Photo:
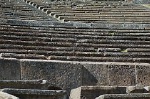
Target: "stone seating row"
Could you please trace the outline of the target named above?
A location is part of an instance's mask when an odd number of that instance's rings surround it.
[[[138,86],[82,86],[71,90],[70,98],[73,99],[148,99],[149,97],[149,86],[142,86],[136,85]]]
[[[108,86],[110,87],[106,86],[97,87],[89,86],[83,86],[76,89],[72,90],[70,97],[72,99],[104,99],[142,99],[149,99],[150,96],[147,88],[147,90],[141,88],[137,88],[134,86],[125,87],[125,86],[120,87]],[[14,95],[20,98],[29,99],[29,98],[32,99],[67,99],[66,96],[65,91],[61,90],[55,90],[57,91],[51,90],[47,90],[29,89],[16,89],[6,88],[1,90],[1,96],[3,91],[3,93],[7,93],[9,94],[4,94],[8,96],[10,94]],[[131,89],[131,90],[127,95],[126,89]],[[100,95],[98,98],[97,95]],[[131,87],[133,88],[128,88]],[[15,99],[17,98],[12,98]],[[13,95],[12,97],[14,97]]]
[[[14,19],[19,20],[17,19],[24,20],[30,20],[28,21],[33,20],[39,21],[43,20],[52,21],[52,19],[47,16],[43,14],[39,14],[42,13],[35,10],[37,9],[34,9],[31,7],[27,5],[23,2],[19,1],[20,2],[16,5],[14,4],[18,2],[17,1],[12,2],[14,3],[7,2],[4,6],[4,3],[1,7],[2,9],[1,13],[2,11],[3,16],[0,17],[6,19]]]
[[[0,97],[5,97],[2,99],[10,99],[6,97],[12,96],[11,97],[11,99],[12,99],[16,99],[16,98],[13,97],[18,97],[17,99],[63,99],[67,99],[67,95],[65,90],[57,89],[50,87],[47,80],[0,80],[0,93],[1,91]]]
[[[0,52],[3,53],[3,57],[17,58],[22,59],[20,58],[39,59],[61,60],[68,60],[68,61],[72,60],[77,61],[101,61],[130,62],[148,62],[149,55],[148,53],[150,50],[148,50],[150,46],[149,45],[149,37],[146,36],[150,34],[148,29],[144,30],[135,30],[137,29],[125,30],[127,29],[109,31],[106,29],[92,29],[72,28],[56,27],[44,28],[40,27],[40,32],[38,27],[32,27],[10,26],[2,25],[0,34],[1,34],[0,40],[1,48]],[[15,53],[13,54],[8,54],[10,53]],[[124,59],[128,57],[130,58],[126,59]]]
[[[111,85],[115,85],[117,87],[113,87],[112,94],[114,90],[119,88],[117,86],[121,85],[124,86],[128,86],[132,85],[133,86],[137,84],[142,85],[149,85],[149,75],[148,77],[149,71],[149,64],[147,63],[138,63],[136,62],[132,63],[126,62],[128,63],[122,62],[85,62],[65,61],[39,60],[22,59],[4,58],[6,59],[1,58],[0,60],[1,70],[0,77],[1,75],[0,87],[3,87],[2,88],[6,86],[11,87],[11,88],[17,86],[17,89],[21,88],[21,89],[26,86],[29,89],[28,85],[32,85],[31,89],[37,86],[39,86],[36,88],[41,88],[45,90],[49,89],[50,90],[54,89],[50,86],[57,86],[65,90],[69,93],[71,89],[84,85],[87,86],[91,85],[92,86],[100,86],[103,84],[109,87],[106,87],[107,90]],[[146,91],[141,91],[144,89],[139,89],[135,91],[134,92],[135,87],[130,87],[127,91],[124,89],[121,91],[128,93],[133,93],[139,91],[146,92],[150,89],[146,86]],[[98,94],[95,98],[101,95],[100,92],[108,92],[103,94],[109,94],[110,91],[104,90],[100,88],[99,93],[97,93],[92,90],[90,90],[94,92],[90,95],[95,94]],[[9,80],[12,79],[16,79],[16,83],[14,80]],[[75,76],[72,76],[72,71]],[[91,94],[87,93],[87,96]],[[71,73],[67,73],[65,72],[70,72]],[[21,80],[25,80],[26,81],[21,81]],[[119,91],[116,92],[120,92],[120,89]],[[37,80],[40,79],[42,80]],[[35,81],[30,81],[33,80]],[[67,83],[65,82],[68,81]],[[93,88],[88,88],[91,89]]]
[[[148,86],[144,86],[139,85],[135,86],[82,86],[71,90],[70,97],[72,99],[84,99],[82,98],[91,99],[128,99],[148,99],[149,97],[150,87]],[[14,95],[20,98],[29,99],[27,98],[34,99],[36,98],[41,99],[53,99],[52,97],[56,97],[54,99],[66,99],[66,92],[63,90],[51,90],[46,88],[48,88],[47,81],[45,80],[0,80],[0,84],[1,92],[3,92]],[[46,90],[39,90],[43,88]],[[26,89],[21,89],[24,88]],[[7,89],[6,87],[7,85]],[[17,88],[19,89],[16,89]],[[34,88],[36,89],[33,89]]]
[[[5,93],[11,94],[11,95],[19,97],[19,99],[67,99],[66,92],[65,90],[46,90],[32,89],[16,89],[12,88],[14,89],[9,88],[5,88],[5,89],[0,90]]]
[[[129,20],[128,17],[123,17],[122,16],[123,20],[117,19],[117,20],[113,18],[115,17],[110,16],[115,20],[101,18],[102,17],[97,17],[97,20],[95,17],[89,16],[91,17],[86,17],[86,18],[82,16],[81,17],[77,15],[76,14],[76,13],[80,13],[82,15],[88,11],[88,15],[89,13],[90,12],[95,13],[95,14],[97,13],[92,11],[97,11],[97,9],[95,10],[91,8],[92,9],[85,9],[87,8],[83,9],[84,8],[74,9],[71,8],[67,9],[68,8],[59,9],[56,8],[56,10],[53,6],[52,10],[51,8],[48,8],[44,7],[44,4],[42,8],[42,6],[39,6],[33,2],[27,1],[25,0],[25,2],[33,6],[38,9],[39,9],[53,17],[63,22],[66,21],[64,22],[72,21],[87,22],[87,23],[91,22],[95,22],[98,21],[98,22],[102,21],[115,22],[113,21],[122,22],[146,22],[149,20],[143,20],[145,16],[144,15],[141,19],[139,18],[138,17],[133,19],[129,17]],[[144,7],[142,11],[142,9],[138,10],[140,9],[133,9],[135,10],[129,9],[131,10],[123,9],[125,10],[118,9],[120,10],[116,9],[113,11],[112,9],[108,11],[108,12],[117,12],[115,11],[121,12],[122,15],[125,12],[132,12],[132,13],[136,12],[140,13],[141,12],[148,12],[149,14],[149,11],[144,9]],[[73,13],[74,15],[75,16],[70,16],[60,15],[62,16],[56,15],[59,13],[61,14],[66,13]],[[107,12],[107,11],[98,11],[97,15],[98,15],[102,12]],[[107,9],[106,7],[105,9]],[[53,10],[54,8],[55,10]],[[64,11],[62,10],[64,9]],[[138,16],[137,14],[136,16]],[[146,17],[145,19],[147,19]],[[56,16],[58,17],[55,17]]]

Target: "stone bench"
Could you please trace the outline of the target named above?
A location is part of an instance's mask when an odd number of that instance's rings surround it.
[[[51,46],[55,46],[53,45],[57,46],[66,47],[73,46],[72,43],[68,42],[43,42],[29,41],[25,41],[17,40],[19,41],[13,40],[15,41],[11,41],[11,44],[17,45],[22,44],[26,46],[27,45],[28,45],[32,43],[34,45],[32,46],[39,44],[37,45],[42,46],[42,45],[45,46],[46,45]],[[5,42],[6,44],[10,42],[10,40],[1,40],[0,42],[4,44]]]
[[[78,56],[67,56],[69,57],[63,56],[53,56],[52,55],[51,60],[59,60],[63,59],[61,60],[72,61],[81,61],[79,62],[84,61],[97,62],[101,62],[99,61],[104,62],[138,62],[145,63],[149,63],[149,59],[147,58],[136,58],[122,57],[90,57],[86,56],[82,57]],[[65,58],[63,58],[60,57],[64,57]],[[61,59],[60,59],[58,58],[62,58]]]
[[[20,99],[24,98],[22,99],[66,99],[67,95],[66,97],[66,91],[64,90],[45,90],[31,89],[12,89],[8,88],[10,89],[3,89],[0,91],[11,94],[20,98]]]
[[[149,48],[150,46],[148,45],[142,45],[134,44],[136,45],[132,44],[128,45],[130,44],[112,44],[114,43],[110,44],[97,44],[83,43],[76,43],[76,46],[79,47],[88,47],[88,46],[96,48],[106,47],[107,48],[124,48],[122,49],[127,48]]]
[[[79,47],[75,48],[71,47],[72,48],[66,49],[69,47],[56,47],[50,48],[50,47],[46,49],[47,48],[42,48],[42,45],[41,48],[36,46],[30,46],[26,47],[28,46],[20,47],[20,48],[16,46],[17,47],[13,46],[15,47],[0,46],[0,47],[4,49],[0,49],[0,53],[8,53],[25,54],[33,54],[33,53],[41,55],[41,54],[44,55],[58,55],[62,56],[60,55],[69,56],[79,56],[84,57],[82,56],[93,57],[118,57],[122,58],[124,57],[141,58],[149,58],[150,54],[148,52],[144,51],[140,51],[140,54],[138,51],[134,51],[136,52],[126,49],[122,49],[118,48],[119,49],[111,48],[100,48],[96,49],[92,48],[92,47],[86,50],[82,50],[87,47]],[[8,50],[5,49],[7,48]],[[34,50],[37,49],[39,50]],[[73,51],[74,49],[74,53]],[[3,48],[4,47],[6,48]],[[4,55],[5,57],[5,54]]]
[[[116,12],[110,12],[112,11],[108,12],[104,12],[100,11],[102,12],[96,11],[91,11],[93,12],[88,11],[84,12],[86,11],[79,13],[78,11],[76,14],[75,10],[73,13],[73,11],[69,11],[65,12],[67,11],[64,12],[60,10],[49,10],[50,12],[63,15],[67,14],[70,15],[90,15],[88,14],[99,16],[108,16],[106,15],[110,16],[117,15],[123,16],[127,16],[132,15],[133,16],[134,15],[139,16],[139,12],[134,11],[136,12],[122,12],[124,13]],[[140,12],[140,16],[141,15],[149,16],[150,14],[149,12]],[[89,13],[86,13],[87,12]]]
[[[111,97],[110,99],[119,99],[121,98],[122,99],[128,99],[131,97],[127,98],[128,97],[124,98],[123,97],[128,95],[132,95],[133,94],[134,95],[136,94],[137,95],[139,94],[136,93],[141,93],[139,95],[141,94],[141,96],[144,92],[145,93],[149,94],[149,89],[150,87],[148,86],[142,86],[136,85],[138,86],[82,86],[71,90],[70,98],[73,99],[80,99],[84,98],[89,99],[104,99],[101,97],[105,96],[103,97],[107,97],[107,95]],[[102,98],[95,98],[99,96]],[[116,97],[117,98],[114,98],[115,96],[112,95],[116,95]],[[119,95],[121,97],[119,98]],[[134,94],[133,93],[135,93],[135,94]],[[117,96],[118,95],[118,98]]]
[[[61,51],[59,50],[52,51],[48,50],[42,50],[42,48],[38,50],[31,49],[29,50],[25,50],[28,48],[23,47],[22,50],[18,49],[13,49],[11,48],[6,50],[6,49],[0,49],[1,57],[5,57],[20,58],[27,58],[32,59],[30,58],[37,59],[46,59],[46,56],[50,56],[51,58],[49,59],[55,59],[57,60],[62,58],[60,57],[64,57],[65,60],[73,60],[94,61],[113,61],[117,62],[122,61],[130,61],[144,62],[148,62],[149,59],[148,58],[150,55],[146,52],[140,52],[142,53],[136,52],[131,52],[133,53],[128,52],[128,50],[123,52],[121,49],[120,52],[104,52],[108,49],[103,49],[103,52],[96,52],[96,50],[95,48],[95,52],[83,52],[79,50],[77,51],[79,52],[74,51],[73,53],[73,48],[71,51],[65,50],[65,49]],[[130,58],[126,59],[124,59],[128,57]],[[98,48],[97,50],[99,50]]]
[[[60,19],[64,19],[65,22],[72,21],[86,22],[90,23],[91,22],[99,21],[99,22],[103,21],[101,22],[150,22],[150,20],[148,19],[142,19],[144,18],[137,20],[139,19],[132,19],[134,18],[130,19],[125,19],[127,18],[120,19],[116,19],[118,20],[114,19],[108,19],[110,18],[106,19],[104,19],[96,18],[98,19],[94,18],[86,18],[88,19],[84,18],[79,19],[78,17],[74,18],[69,17],[71,18],[66,18],[60,17]]]
[[[121,87],[117,86],[119,87],[111,86],[83,86],[79,87],[75,89],[73,89],[71,90],[70,99],[85,99],[83,98],[88,99],[94,99],[99,96],[105,94],[125,94],[126,92],[126,87],[124,86],[125,87],[121,86],[123,87],[119,86]]]
[[[1,53],[1,57],[4,58],[10,58],[23,59],[45,59],[47,58],[43,55],[31,54],[22,54],[8,53]]]
[[[78,43],[82,42],[83,43],[97,43],[95,44],[99,43],[106,44],[108,43],[109,45],[111,41],[112,44],[118,43],[127,44],[139,44],[139,45],[143,44],[148,45],[150,42],[146,41],[140,41],[140,38],[138,41],[138,37],[136,37],[137,35],[133,34],[135,35],[125,35],[120,33],[120,35],[116,35],[118,34],[114,32],[110,33],[100,34],[98,34],[96,39],[96,36],[94,40],[93,41],[93,37],[90,37],[94,35],[90,34],[92,35],[86,34],[82,34],[76,33],[78,34],[72,34],[68,35],[67,33],[62,32],[62,34],[57,34],[57,33],[56,31],[56,35],[49,33],[50,34],[46,35],[50,37],[46,37],[47,36],[42,33],[40,33],[37,35],[34,33],[29,34],[25,33],[23,34],[22,32],[21,34],[19,33],[16,34],[14,31],[10,37],[10,35],[11,33],[2,33],[1,39],[5,39],[5,41],[8,40],[19,40],[27,42],[34,42],[35,40],[38,41],[40,41],[36,43],[42,42],[40,43],[55,42],[60,42],[60,41],[64,43],[66,42],[75,43],[75,42]],[[147,39],[144,34],[143,36],[140,37],[143,39]],[[111,40],[107,40],[107,36],[109,38],[111,38],[113,35],[114,39],[112,38]],[[131,40],[129,39],[137,40],[137,42],[132,41],[128,41],[126,40]],[[30,37],[30,35],[32,35],[35,37]],[[101,38],[101,40],[97,39],[100,38]],[[125,40],[121,40],[121,38],[123,39]],[[59,31],[58,33],[60,33]],[[7,35],[9,34],[9,36]],[[44,35],[45,37],[43,37]],[[16,36],[17,35],[19,36]],[[40,36],[42,37],[39,37]],[[67,39],[64,39],[65,38]]]
[[[113,29],[109,30],[108,28],[83,28],[77,27],[79,28],[71,27],[67,26],[69,25],[65,26],[55,26],[57,27],[52,26],[46,27],[32,26],[28,27],[30,26],[21,26],[15,25],[11,26],[7,25],[0,25],[2,26],[2,30],[7,30],[9,27],[9,29],[15,31],[13,30],[18,31],[24,32],[22,31],[29,31],[27,32],[32,31],[36,31],[34,30],[38,31],[38,29],[42,29],[40,30],[43,31],[47,30],[46,32],[50,31],[48,30],[53,30],[61,32],[61,31],[65,31],[67,30],[68,32],[68,29],[70,33],[71,31],[74,32],[78,31],[82,33],[84,30],[86,33],[91,32],[96,32],[109,31],[124,32],[132,32],[136,33],[137,31],[137,33],[148,32],[150,31],[149,29],[145,30],[146,29]]]
[[[139,93],[135,94],[109,94],[111,95],[108,94],[102,95],[96,98],[97,99],[149,99],[150,98],[150,94],[149,93],[147,94],[143,94],[145,93],[141,94],[143,93]]]
[[[150,52],[150,49],[144,48],[127,48],[127,51],[130,52]]]
[[[149,93],[150,89],[149,90],[150,86],[144,86],[146,87],[142,86],[136,85],[138,86],[127,86],[126,91],[128,94],[131,93]]]
[[[57,47],[52,46],[54,47],[46,46],[42,47],[44,46],[29,46],[17,45],[5,44],[1,44],[0,47],[2,48],[1,51],[3,51],[5,49],[21,49],[18,51],[23,52],[21,51],[26,52],[31,51],[32,53],[32,51],[35,47],[40,50],[43,51],[73,51],[74,50],[82,52],[98,52],[96,51],[100,52],[98,51],[102,52],[100,51],[105,52],[103,51],[112,52],[118,52],[116,51],[120,52],[121,51],[120,48],[101,48],[95,49],[91,47],[90,48],[88,47],[74,47],[76,48],[72,47],[59,47],[55,46]]]
[[[44,89],[45,88],[46,89],[47,84],[46,86],[47,82],[46,80],[0,80],[0,87],[1,89],[6,88],[12,88],[27,89]]]

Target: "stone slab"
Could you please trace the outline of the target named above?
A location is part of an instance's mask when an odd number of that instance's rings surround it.
[[[11,94],[20,98],[21,99],[66,99],[66,91],[64,90],[45,90],[31,89],[15,89],[5,88],[7,89],[3,89],[0,91]]]
[[[144,86],[127,86],[126,92],[129,93],[149,93],[149,90],[145,88],[149,88],[148,87],[144,88]]]
[[[45,89],[43,88],[47,87],[47,81],[45,80],[0,80],[0,89],[7,88],[12,88],[27,89]]]
[[[139,93],[135,94],[108,94],[102,95],[96,98],[97,99],[150,99],[150,94],[144,94]]]
[[[117,86],[119,87],[113,86],[81,86],[81,87],[71,90],[70,99],[83,99],[81,98],[85,99],[83,98],[88,99],[94,99],[99,96],[105,94],[126,94],[126,87],[124,86]]]

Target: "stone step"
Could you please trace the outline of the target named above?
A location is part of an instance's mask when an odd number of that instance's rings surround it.
[[[48,88],[47,81],[48,80],[0,80],[0,89],[7,88],[11,88],[26,89],[46,89],[47,86]]]
[[[19,51],[17,52],[23,52],[21,51],[26,52],[34,50],[37,50],[35,49],[42,51],[74,51],[72,50],[83,52],[96,52],[98,49],[98,51],[102,51],[105,52],[103,51],[110,52],[115,52],[119,51],[120,53],[121,49],[119,48],[104,48],[106,49],[102,48],[96,49],[89,47],[61,47],[55,46],[57,47],[45,46],[29,46],[19,45],[5,44],[1,44],[0,47],[2,52],[4,49],[17,50]],[[147,53],[149,50],[147,51],[146,49]]]
[[[79,38],[78,35],[76,35],[74,37],[70,37],[66,38],[67,36],[66,37],[64,33],[64,37],[59,37],[59,34],[58,37],[53,37],[53,35],[48,35],[51,37],[37,37],[25,36],[21,35],[23,36],[6,35],[1,35],[0,39],[1,41],[6,40],[10,40],[14,41],[17,40],[27,42],[36,42],[34,41],[39,42],[45,43],[50,42],[63,42],[63,43],[67,42],[70,43],[68,42],[73,43],[86,43],[101,44],[119,44],[117,43],[124,44],[133,44],[137,45],[135,44],[142,45],[140,44],[148,45],[150,44],[150,40],[149,42],[146,37],[146,40],[148,41],[140,41],[141,38],[142,39],[143,38],[144,40],[143,36],[139,39],[140,38],[134,37],[134,36],[130,38],[129,37],[130,36],[126,36],[125,37],[123,35],[122,38],[124,37],[126,39],[124,40],[121,40],[121,39],[117,40],[117,37],[120,38],[118,37],[122,37],[120,36],[113,36],[112,39],[106,39],[108,38],[104,39],[104,38],[100,40],[99,41],[98,37],[95,37],[94,41],[93,38],[84,39],[84,35],[83,38]],[[79,35],[79,36],[83,36],[81,35]],[[128,37],[128,38],[127,40],[126,37],[127,38]],[[129,40],[132,39],[134,40]],[[55,36],[57,36],[56,34]]]
[[[118,48],[122,49],[122,52],[127,52],[129,51],[125,49],[136,48],[143,48],[145,49],[150,48],[150,46],[145,44],[142,45],[129,43],[130,44],[123,44],[115,43],[109,44],[111,43],[105,44],[98,44],[86,43],[82,42],[84,43],[78,43],[62,42],[47,42],[31,41],[25,41],[17,40],[19,41],[15,40],[2,40],[1,39],[0,44],[5,44],[9,45],[7,44],[12,44],[13,47],[13,45],[16,46],[22,46],[20,45],[29,46],[38,46],[36,45],[40,46],[51,47],[49,46],[56,47],[76,47],[74,48],[79,47],[81,47],[86,48],[90,46],[90,48],[92,48],[96,49],[104,47],[105,48]]]
[[[86,16],[88,11],[89,14],[94,14],[101,15],[99,14],[104,15],[111,15],[109,16],[114,15],[116,15],[114,14],[119,15],[135,15],[133,14],[138,15],[143,15],[141,14],[146,15],[150,15],[150,13],[149,12],[145,10],[146,11],[128,11],[124,12],[123,10],[123,13],[121,13],[118,11],[111,11],[113,12],[109,11],[103,11],[105,12],[102,11],[103,9],[102,10],[90,11],[91,10],[87,11],[72,11],[70,10],[65,13],[75,14],[75,15],[78,14],[76,15],[81,14],[83,15],[84,12]],[[51,11],[51,8],[46,8],[44,9],[49,9],[51,12],[60,13],[58,14],[62,13],[62,15],[64,11],[65,12],[65,10],[60,10],[62,9],[58,10],[60,9],[52,9]],[[140,13],[140,14],[137,13],[141,12]]]
[[[43,55],[31,54],[22,54],[8,53],[1,53],[1,57],[6,58],[10,58],[23,59],[42,59],[46,60],[48,58]]]
[[[91,23],[96,21],[101,22],[105,21],[112,22],[125,22],[123,23],[128,22],[150,22],[150,20],[148,19],[142,19],[144,20],[140,19],[142,20],[138,19],[140,20],[136,19],[119,19],[121,20],[117,19],[119,20],[113,19],[107,19],[109,20],[105,19],[107,20],[103,19],[98,19],[100,18],[96,19],[95,18],[91,19],[87,19],[85,18],[81,19],[75,18],[76,19],[71,18],[67,18],[63,20],[65,20],[65,22],[72,21],[87,22],[90,22]],[[62,17],[61,19],[63,19]]]
[[[147,87],[136,85],[138,86],[127,86],[126,91],[128,93],[149,93],[149,86],[145,86]]]
[[[36,47],[38,50],[57,51],[74,51],[72,50],[83,52],[121,52],[121,49],[119,48],[109,48],[105,47],[107,48],[100,47],[96,49],[92,47],[74,47],[76,48],[72,47],[59,47],[55,46],[57,47],[43,46],[45,47],[41,46],[29,46],[19,45],[5,44],[1,44],[0,47],[2,49],[10,49],[14,50],[12,49],[24,50],[28,50],[28,51],[32,50]],[[128,47],[127,52],[149,52],[150,50],[146,48],[129,48]]]
[[[79,31],[79,32],[76,30],[80,30],[81,29],[77,29],[75,30],[77,31],[69,30],[63,31],[55,30],[51,30],[49,31],[45,29],[46,30],[42,29],[40,30],[42,31],[39,31],[35,29],[26,29],[14,28],[14,29],[10,27],[10,31],[7,30],[9,29],[2,28],[4,29],[0,29],[1,30],[0,33],[2,35],[7,35],[11,34],[9,35],[22,36],[33,36],[37,37],[35,36],[41,37],[39,36],[44,37],[60,37],[71,38],[78,37],[78,35],[81,39],[81,37],[85,38],[83,37],[88,37],[89,35],[89,38],[92,37],[90,38],[95,37],[96,39],[96,36],[109,36],[107,37],[114,36],[112,37],[121,36],[127,37],[129,36],[133,37],[136,36],[134,37],[139,36],[137,37],[141,36],[139,37],[143,36],[145,37],[150,35],[148,31],[149,30],[143,31],[138,31],[140,32],[134,31],[129,31],[131,30],[125,31],[121,31],[117,30],[107,31],[103,30],[99,31],[94,31],[96,32],[92,31],[86,32],[86,30],[84,31]],[[33,32],[30,32],[31,31]],[[31,33],[28,33],[29,32]]]
[[[143,94],[139,93],[135,94],[108,94],[102,95],[96,98],[97,99],[150,99],[150,94],[148,93],[144,94],[143,92]]]
[[[130,99],[128,98],[122,98],[121,95],[128,95],[133,93],[137,94],[138,93],[144,94],[142,93],[148,93],[149,95],[149,86],[141,86],[137,85],[139,86],[82,86],[71,90],[70,98],[73,99],[84,99],[82,98],[89,99],[102,99],[100,98],[95,98],[99,96],[101,97],[106,94],[111,96],[111,94],[117,95],[121,97],[119,98],[120,97],[116,98],[118,97],[114,98],[109,98],[112,99]],[[141,99],[143,99],[142,97]]]
[[[117,86],[119,87],[111,86],[82,86],[71,90],[70,97],[70,99],[94,99],[99,96],[101,95],[108,94],[126,94],[126,86],[122,87],[124,86]]]
[[[149,58],[150,56],[150,54],[147,52],[139,52],[141,53],[137,52],[92,52],[88,51],[90,52],[86,52],[78,51],[73,49],[69,51],[70,50],[65,49],[64,51],[57,50],[59,51],[42,50],[37,49],[37,50],[32,49],[30,50],[26,50],[26,48],[21,48],[23,49],[0,49],[0,53],[8,53],[23,54],[34,54],[38,55],[51,56],[55,55],[56,56],[73,56],[77,57],[75,56],[82,57],[92,57],[90,58],[95,57],[115,57],[113,58],[117,57],[115,58],[119,57],[121,58],[122,56],[122,58],[126,57],[137,58]]]
[[[95,62],[136,62],[145,63],[149,63],[150,59],[148,58],[140,58],[124,57],[94,57],[82,56],[84,57],[78,56],[68,56],[63,54],[62,56],[60,52],[59,54],[58,52],[59,56],[55,55],[46,56],[42,55],[34,54],[23,54],[7,53],[1,53],[1,57],[4,58],[9,58],[24,59],[35,59],[50,60],[54,60],[69,61],[78,61],[82,62],[80,61],[86,62],[84,61]]]
[[[11,25],[1,25],[1,29],[4,30],[8,30],[9,27],[10,30],[21,31],[36,31],[34,30],[38,31],[36,30],[41,29],[41,31],[47,30],[48,33],[48,30],[53,30],[61,32],[61,31],[65,32],[63,31],[68,31],[68,29],[71,33],[71,31],[74,32],[78,32],[76,31],[80,32],[84,32],[82,31],[87,32],[104,32],[109,31],[111,33],[112,31],[119,32],[124,33],[122,32],[137,33],[143,33],[147,32],[147,34],[150,30],[150,29],[116,29],[100,28],[92,28],[76,27],[69,27],[69,24],[60,23],[63,25],[61,26],[57,26],[59,27],[55,26],[44,27],[34,26],[29,26],[31,27],[27,26]],[[66,25],[68,26],[65,26]]]
[[[17,89],[5,88],[7,89],[2,89],[1,91],[18,97],[21,99],[66,99],[67,98],[66,93],[66,91],[64,90],[46,90],[32,89]]]
[[[56,60],[71,61],[81,61],[79,62],[83,61],[86,62],[84,61],[95,62],[138,62],[145,63],[149,63],[150,58],[149,60],[149,58],[137,58],[123,57],[91,57],[83,56],[85,57],[77,56],[49,56],[48,59],[52,60]]]

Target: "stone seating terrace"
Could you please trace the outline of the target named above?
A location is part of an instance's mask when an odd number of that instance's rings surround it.
[[[68,4],[60,3],[52,4],[48,2],[32,0],[29,1],[25,0],[28,3],[32,3],[30,2],[37,4],[35,7],[45,12],[51,16],[52,16],[58,20],[65,22],[75,21],[89,23],[98,23],[102,22],[113,23],[129,23],[127,22],[134,23],[149,23],[149,18],[150,12],[148,8],[141,6],[143,5],[125,4],[121,3],[115,4],[117,3],[108,4],[103,2],[97,3],[98,2],[91,4],[91,2],[88,4],[84,3],[86,2],[79,4]],[[37,6],[38,5],[40,6]]]
[[[0,85],[1,91],[14,95],[22,99],[68,99],[71,89],[75,88],[80,89],[81,94],[78,94],[79,98],[73,98],[78,99],[85,97],[79,97],[83,94],[88,99],[93,99],[97,97],[97,99],[150,99],[149,93],[150,68],[150,38],[149,13],[150,15],[149,9],[139,5],[119,3],[111,3],[103,2],[95,4],[74,5],[70,2],[63,4],[60,2],[55,2],[51,3],[47,1],[38,1],[32,0],[28,1],[16,0],[8,1],[10,0],[1,0],[0,3],[0,52]],[[75,27],[75,21],[80,23],[77,25],[84,25],[79,22],[87,23],[86,25],[88,25],[90,19],[93,24],[93,22],[103,24],[100,22],[115,23],[119,25],[119,23],[138,23],[143,26],[140,28],[128,28],[92,27]],[[134,87],[138,84],[145,87],[140,88]],[[101,87],[102,85],[109,88],[107,89]],[[123,86],[124,87],[115,87],[113,86]],[[94,89],[98,90],[98,94]],[[111,89],[110,86],[114,87]],[[64,23],[60,22],[64,21]],[[121,90],[117,91],[121,88]]]
[[[70,28],[56,27],[41,28],[41,30],[30,27],[25,27],[13,26],[3,25],[0,29],[1,36],[0,39],[1,39],[0,43],[1,43],[0,47],[1,57],[9,57],[21,59],[28,59],[26,58],[33,59],[31,58],[36,59],[57,60],[76,61],[92,61],[113,62],[138,62],[149,63],[149,37],[146,36],[149,35],[149,29],[145,29],[135,30],[137,29],[130,30],[122,29],[118,30],[98,29],[99,28],[93,29],[89,29],[79,28],[77,29],[69,27]]]

